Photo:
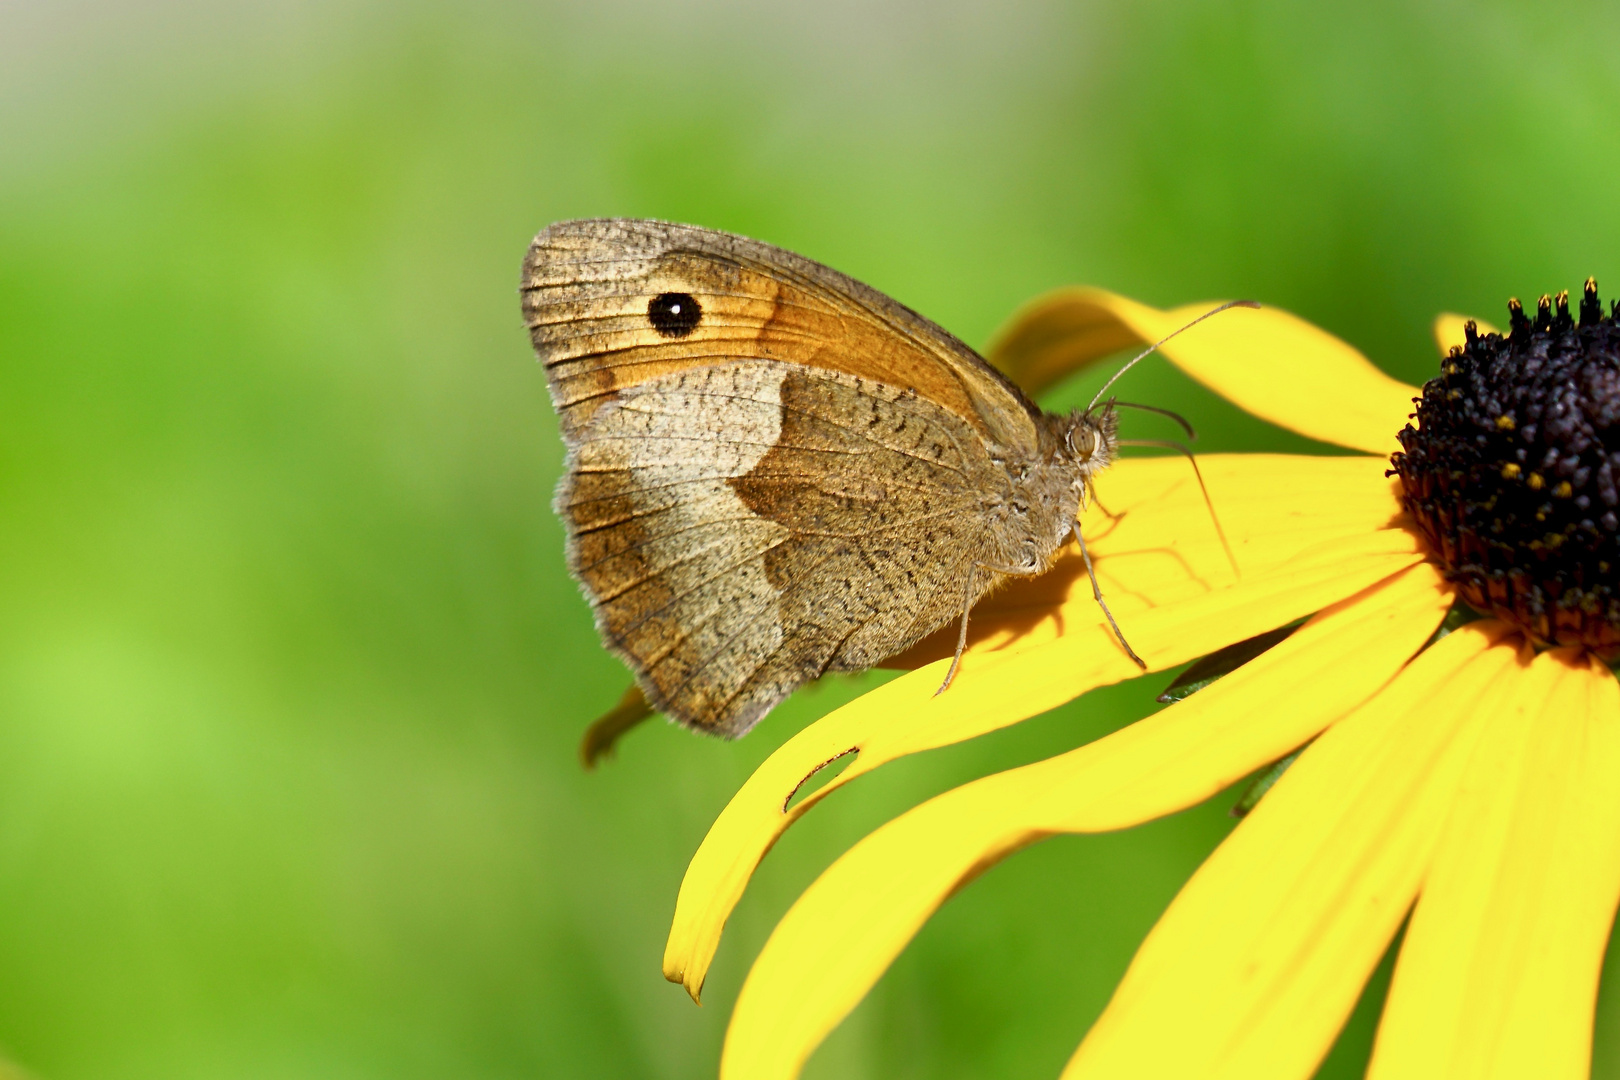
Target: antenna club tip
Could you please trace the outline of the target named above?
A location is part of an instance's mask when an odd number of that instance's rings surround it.
[[[1258,301],[1250,299],[1241,299],[1234,302],[1234,306],[1252,309],[1261,309],[1263,305]]]

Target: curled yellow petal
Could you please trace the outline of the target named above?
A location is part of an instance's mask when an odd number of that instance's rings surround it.
[[[632,683],[615,706],[591,724],[582,739],[579,750],[582,763],[587,770],[594,769],[598,761],[612,754],[619,739],[632,729],[656,714],[638,685]]]
[[[762,764],[722,811],[690,863],[680,891],[664,958],[664,977],[682,983],[696,999],[727,918],[757,864],[785,829],[811,806],[856,777],[898,757],[971,738],[1049,710],[1089,690],[1140,674],[1094,610],[1071,615],[1072,623],[1061,636],[1027,648],[980,652],[967,656],[949,693],[935,695],[948,661],[941,660],[888,683],[803,729]],[[1130,640],[1151,671],[1161,671],[1326,607],[1424,559],[1420,542],[1405,529],[1388,529],[1316,546],[1272,571],[1182,602],[1132,612],[1129,625]],[[803,780],[825,764],[855,750],[859,754],[839,776],[789,809],[786,804]]]
[[[749,975],[732,1020],[722,1064],[723,1078],[790,1078],[819,1041],[860,999],[938,905],[970,878],[1009,852],[1055,832],[1093,832],[1127,827],[1199,802],[1253,768],[1287,753],[1374,693],[1424,641],[1449,604],[1449,591],[1431,566],[1418,565],[1321,614],[1277,647],[1190,699],[1066,755],[966,784],[900,817],[859,843],[812,885],[779,924]]]
[[[997,333],[985,351],[987,359],[1033,397],[1065,377],[1124,350],[1145,345],[1142,335],[1130,324],[1118,317],[1107,304],[1077,302],[1074,297],[1101,290],[1062,289],[1042,295],[1021,307]]]
[[[1589,1073],[1593,1019],[1600,967],[1620,888],[1620,690],[1610,672],[1573,649],[1540,654],[1515,682],[1513,707],[1498,713],[1486,730],[1453,808],[1402,947],[1369,1074],[1375,1080],[1447,1077],[1536,1077],[1577,1080]]]
[[[1442,356],[1447,355],[1453,347],[1463,346],[1466,342],[1465,326],[1470,321],[1475,322],[1478,334],[1500,333],[1496,327],[1485,321],[1453,313],[1447,312],[1437,316],[1432,325],[1432,332],[1437,346]]]
[[[1323,734],[1190,880],[1141,947],[1109,1005],[1068,1064],[1065,1078],[1166,1076],[1304,1078],[1313,1074],[1415,896],[1479,726],[1475,715],[1496,697],[1517,664],[1514,648],[1497,644],[1505,630],[1489,621],[1461,628],[1420,655],[1385,690]]]
[[[1250,413],[1312,438],[1381,455],[1390,453],[1418,390],[1384,374],[1349,344],[1278,308],[1227,311],[1184,332],[1162,346],[1164,355],[1197,380]],[[992,361],[1032,392],[1099,356],[1099,349],[1161,340],[1216,305],[1212,301],[1164,311],[1101,289],[1068,287],[1046,294],[1019,311],[988,350]]]

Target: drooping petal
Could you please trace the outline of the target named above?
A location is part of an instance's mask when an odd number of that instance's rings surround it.
[[[1496,327],[1485,321],[1453,313],[1447,312],[1437,316],[1433,322],[1432,331],[1436,344],[1442,356],[1447,355],[1453,347],[1462,346],[1466,343],[1465,325],[1470,321],[1475,322],[1478,334],[1500,333]]]
[[[1481,740],[1448,822],[1406,936],[1385,1010],[1369,1075],[1376,1080],[1449,1077],[1527,1077],[1574,1080],[1588,1076],[1599,969],[1620,889],[1620,690],[1610,672],[1573,649],[1542,653],[1514,683],[1514,707],[1497,714]]]
[[[1313,742],[1252,813],[1195,874],[1145,941],[1108,1006],[1063,1073],[1068,1080],[1142,1076],[1308,1078],[1324,1056],[1417,892],[1479,729],[1478,714],[1493,707],[1515,673],[1516,655],[1498,622],[1464,626],[1418,656],[1388,688]]]
[[[1102,831],[1127,827],[1197,803],[1257,766],[1285,754],[1372,695],[1423,642],[1448,607],[1449,589],[1426,563],[1412,568],[1319,615],[1282,644],[1200,693],[1147,719],[1062,756],[966,784],[898,818],[859,843],[809,888],[779,925],[754,966],[734,1013],[722,1065],[723,1078],[792,1077],[811,1050],[861,998],[941,902],[968,880],[1009,852],[1052,833]]]
[[[1347,343],[1278,308],[1226,311],[1167,341],[1161,352],[1191,376],[1254,415],[1313,438],[1381,455],[1391,453],[1418,390],[1387,376]],[[1212,301],[1161,311],[1099,288],[1067,288],[1044,295],[1018,312],[989,349],[991,360],[1032,393],[1070,371],[1135,340],[1144,344],[1160,340],[1216,306]]]
[[[942,660],[886,684],[803,729],[762,764],[722,811],[692,860],[682,884],[664,959],[665,978],[683,983],[696,999],[726,920],[759,861],[789,825],[813,805],[850,780],[900,756],[961,741],[1047,711],[1091,689],[1140,674],[1094,611],[1072,616],[1073,624],[1059,637],[1028,648],[983,652],[967,657],[949,693],[935,695],[948,661]],[[1128,625],[1131,641],[1151,671],[1160,671],[1320,610],[1423,560],[1422,544],[1405,529],[1387,529],[1317,546],[1273,571],[1179,603],[1133,612]],[[855,750],[859,754],[839,776],[789,809],[785,806],[802,781],[822,766]]]

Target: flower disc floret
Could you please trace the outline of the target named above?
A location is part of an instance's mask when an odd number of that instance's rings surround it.
[[[1510,302],[1510,334],[1480,333],[1473,322],[1466,324],[1466,345],[1455,347],[1443,362],[1441,375],[1425,384],[1414,419],[1398,436],[1403,447],[1391,460],[1403,490],[1402,502],[1467,604],[1523,629],[1539,644],[1581,645],[1610,660],[1620,654],[1620,596],[1615,571],[1620,565],[1620,334],[1615,305],[1604,315],[1594,280],[1587,280],[1577,322],[1570,312],[1567,293],[1541,298],[1533,322],[1516,299]]]

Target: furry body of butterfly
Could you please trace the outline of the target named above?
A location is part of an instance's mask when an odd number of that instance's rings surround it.
[[[731,737],[740,736],[796,687],[827,672],[870,668],[957,618],[1007,577],[1042,574],[1068,540],[1093,478],[1116,454],[1114,411],[1045,415],[1014,385],[953,336],[885,296],[818,263],[756,241],[701,228],[641,220],[587,220],[556,223],[536,236],[522,268],[522,308],[550,388],[569,456],[554,504],[568,531],[567,562],[591,603],[604,644],[627,662],[650,703],[687,727]]]

